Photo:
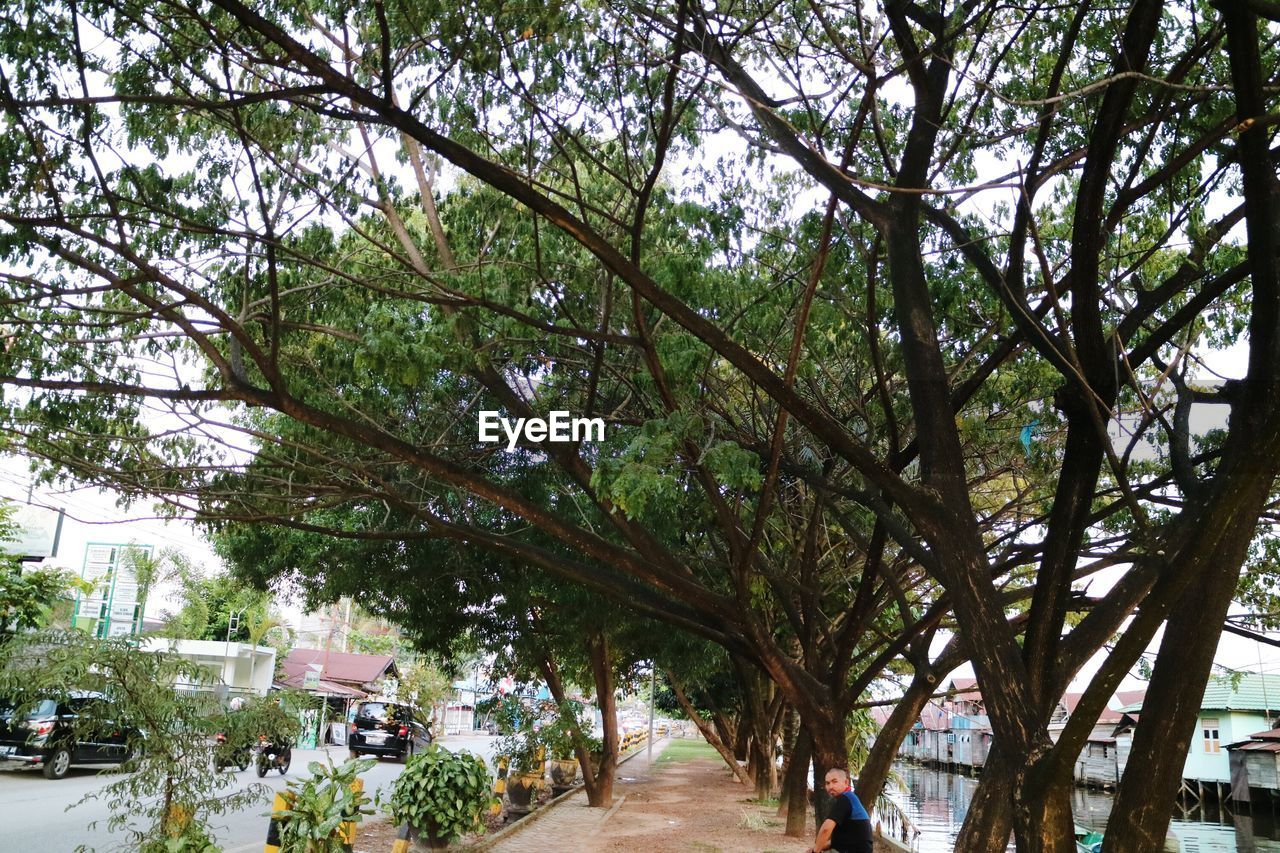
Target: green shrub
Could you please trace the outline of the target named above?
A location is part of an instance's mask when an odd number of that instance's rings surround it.
[[[98,800],[108,814],[100,822],[129,849],[141,853],[201,853],[216,848],[212,828],[221,816],[262,804],[271,790],[258,782],[241,788],[236,774],[215,771],[213,736],[224,720],[212,688],[208,669],[168,651],[142,651],[134,647],[132,638],[97,639],[75,630],[67,632],[23,633],[0,642],[0,696],[21,717],[36,704],[47,700],[66,701],[73,689],[105,693],[110,702],[92,703],[80,709],[73,728],[81,740],[91,740],[95,732],[127,729],[130,758],[118,768],[110,768],[80,802]],[[241,712],[246,731],[264,730],[271,725],[266,715],[275,713],[268,700],[261,700],[262,709]],[[167,686],[177,683],[207,686],[209,690],[180,693]]]
[[[395,783],[388,810],[396,824],[406,824],[434,845],[443,845],[468,833],[483,831],[483,816],[492,803],[491,782],[487,766],[482,759],[467,752],[452,753],[436,744],[430,744],[421,752],[411,758]]]
[[[546,745],[551,757],[558,760],[572,760],[576,757],[575,750],[575,740],[580,737],[582,745],[588,753],[603,750],[603,745],[600,739],[589,736],[590,725],[583,704],[574,700],[565,700],[554,712],[544,724],[539,733],[540,738]]]
[[[341,853],[345,848],[341,832],[343,823],[358,823],[374,809],[364,807],[374,802],[362,791],[354,791],[352,785],[358,775],[376,764],[376,759],[352,759],[339,766],[311,762],[308,766],[311,778],[301,781],[290,781],[284,796],[290,806],[284,811],[275,814],[279,822],[282,853]]]
[[[513,774],[523,774],[535,771],[541,764],[546,746],[538,713],[526,705],[517,697],[509,695],[488,703],[486,707],[491,710],[500,736],[494,746],[496,756],[507,760],[509,771]]]

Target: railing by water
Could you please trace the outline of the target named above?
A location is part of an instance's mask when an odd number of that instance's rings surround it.
[[[887,837],[899,841],[910,850],[916,850],[921,833],[899,804],[881,792],[875,803],[872,820],[876,835]]]

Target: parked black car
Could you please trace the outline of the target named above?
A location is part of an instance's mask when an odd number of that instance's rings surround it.
[[[62,779],[73,764],[117,764],[128,760],[140,741],[139,733],[116,719],[113,706],[105,694],[84,691],[72,693],[60,700],[44,699],[15,721],[15,706],[0,699],[0,760],[40,766],[47,779]]]
[[[429,724],[423,722],[418,710],[411,705],[372,700],[358,703],[355,716],[349,727],[348,741],[351,757],[357,757],[361,755],[391,756],[403,761],[412,756],[415,750],[430,743],[432,739]]]

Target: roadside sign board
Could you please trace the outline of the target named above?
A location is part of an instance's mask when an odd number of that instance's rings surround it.
[[[146,601],[140,600],[140,588],[135,572],[135,565],[138,558],[150,556],[154,549],[152,545],[91,543],[86,548],[81,577],[93,584],[92,592],[78,595],[73,624],[77,621],[93,622],[89,628],[96,636],[105,637],[131,636],[137,634],[140,628],[140,617]]]
[[[113,600],[110,612],[110,620],[113,625],[123,621],[131,626],[136,614],[136,603],[132,601],[127,601]]]

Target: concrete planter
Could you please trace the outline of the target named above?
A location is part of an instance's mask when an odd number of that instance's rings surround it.
[[[577,778],[578,772],[578,763],[574,760],[557,759],[550,762],[550,773],[553,790],[560,789],[567,789],[573,786]]]
[[[507,779],[506,790],[508,801],[508,812],[516,814],[527,814],[534,809],[533,801],[538,787],[542,781],[541,775],[533,773],[526,773],[515,775],[509,775]]]

